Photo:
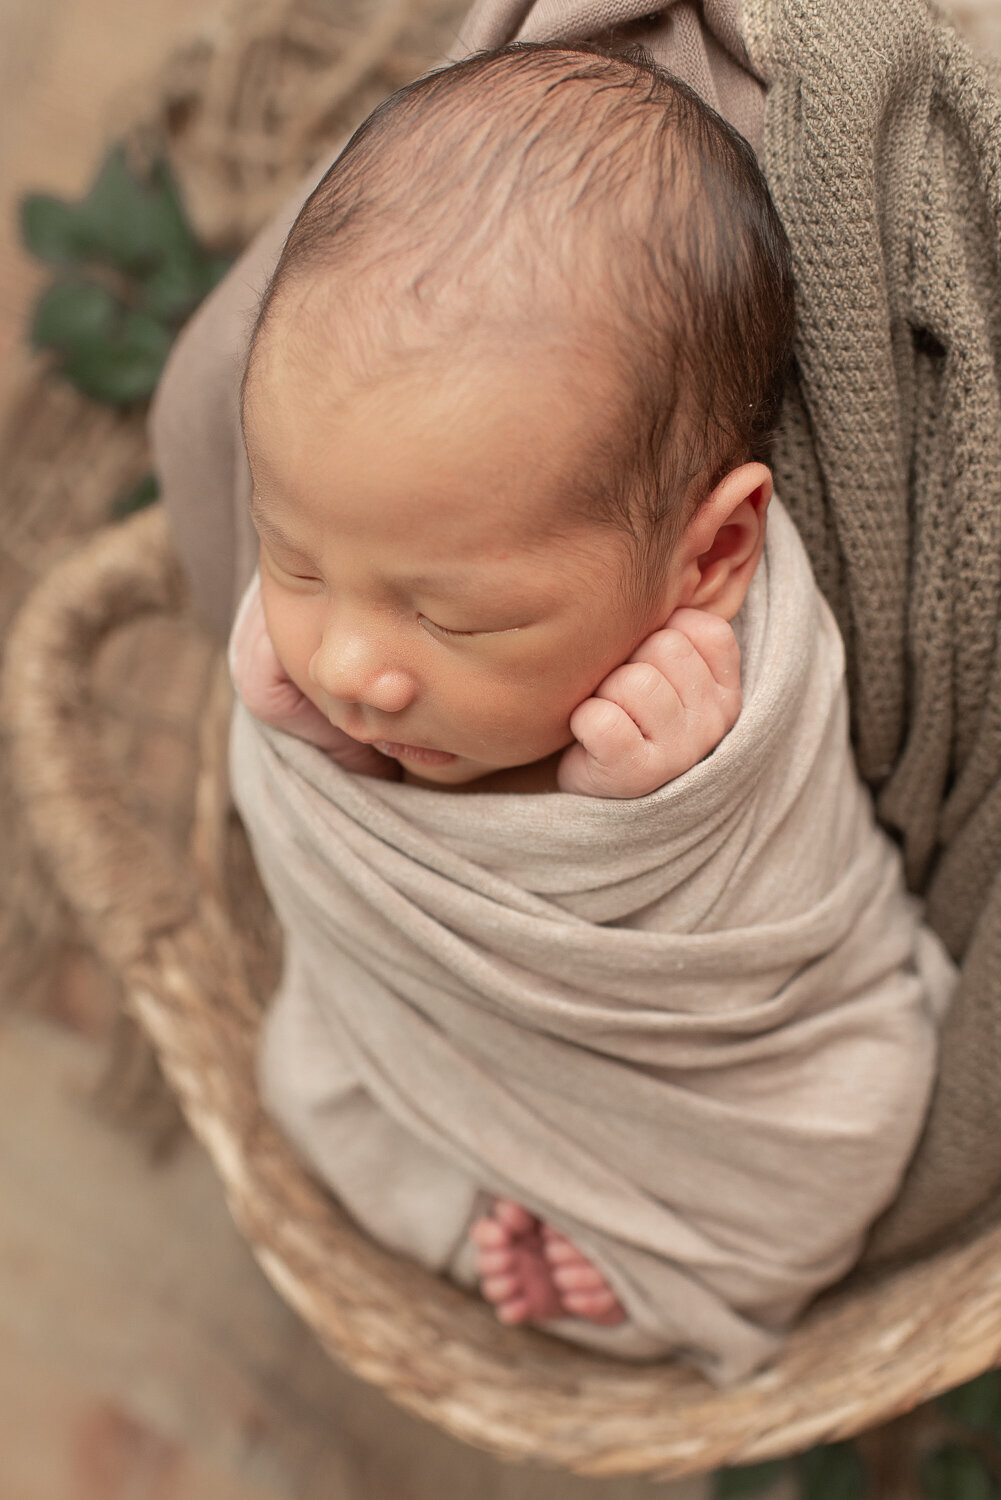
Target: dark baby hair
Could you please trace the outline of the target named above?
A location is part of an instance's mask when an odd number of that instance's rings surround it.
[[[792,345],[794,305],[790,247],[750,145],[689,88],[639,50],[553,43],[512,45],[479,53],[423,77],[392,95],[365,120],[302,207],[259,304],[244,381],[275,301],[289,285],[332,273],[350,305],[352,277],[376,288],[387,329],[441,310],[441,298],[466,289],[465,332],[499,295],[512,328],[531,324],[533,307],[568,308],[573,328],[620,377],[621,404],[612,410],[602,458],[584,486],[583,510],[591,519],[622,526],[648,561],[662,554],[709,491],[736,463],[766,457],[777,419]]]

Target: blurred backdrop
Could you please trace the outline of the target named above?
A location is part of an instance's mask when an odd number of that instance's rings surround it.
[[[176,1150],[156,1158],[140,1137],[102,1118],[92,1105],[113,1024],[113,992],[84,952],[70,948],[54,981],[32,985],[0,974],[0,1500],[425,1500],[704,1500],[712,1483],[593,1482],[504,1467],[411,1420],[334,1367],[268,1285],[229,1221],[215,1177],[198,1148],[182,1136]],[[147,108],[154,78],[167,56],[201,38],[219,45],[233,21],[231,0],[0,0],[0,408],[32,365],[27,340],[33,307],[49,274],[20,243],[17,204],[29,192],[79,199],[86,193],[107,150]],[[1001,55],[1001,0],[956,0],[957,21]]]

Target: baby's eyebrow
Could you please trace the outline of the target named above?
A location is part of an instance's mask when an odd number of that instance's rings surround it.
[[[432,593],[438,590],[446,590],[450,593],[482,596],[482,586],[475,581],[459,574],[411,574],[407,573],[399,579],[408,589]]]
[[[409,590],[439,597],[449,596],[463,599],[478,600],[483,597],[484,583],[465,571],[452,573],[444,572],[438,573],[404,574],[397,579],[398,584]],[[261,500],[255,495],[250,503],[250,514],[256,528],[261,535],[275,542],[301,559],[311,561],[312,553],[267,513]],[[509,590],[509,603],[529,613],[541,607],[538,599],[522,600],[512,596]]]
[[[446,589],[450,592],[474,595],[482,594],[482,587],[459,574],[408,574],[400,580],[406,586],[415,590],[427,590]],[[251,518],[258,532],[281,545],[287,550],[303,557],[309,557],[308,550],[267,513],[261,501],[255,497],[250,506]]]
[[[255,497],[250,506],[251,518],[258,532],[281,545],[287,550],[303,557],[307,556],[307,550],[277,522],[267,514],[260,502]]]

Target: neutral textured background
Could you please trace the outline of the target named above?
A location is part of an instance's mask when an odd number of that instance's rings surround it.
[[[269,1287],[228,1219],[215,1178],[198,1148],[188,1142],[166,1166],[151,1167],[136,1140],[100,1120],[87,1099],[100,1071],[108,1022],[106,991],[83,953],[71,955],[58,991],[42,1004],[0,991],[0,1383],[0,1500],[423,1500],[634,1500],[704,1496],[704,1484],[600,1483],[504,1467],[438,1435],[337,1370]],[[14,207],[21,192],[40,189],[75,198],[86,190],[106,145],[137,112],[151,71],[171,48],[198,32],[224,33],[227,0],[0,0],[0,399],[21,362],[30,305],[46,274],[19,251]],[[966,0],[955,8],[960,20],[1001,53],[1001,0]]]

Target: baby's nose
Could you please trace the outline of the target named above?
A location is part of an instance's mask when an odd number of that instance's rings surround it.
[[[328,632],[310,661],[309,670],[311,680],[330,700],[363,705],[383,713],[396,713],[409,706],[415,696],[416,684],[405,668],[387,660],[387,653],[379,641],[358,632],[343,632]]]

